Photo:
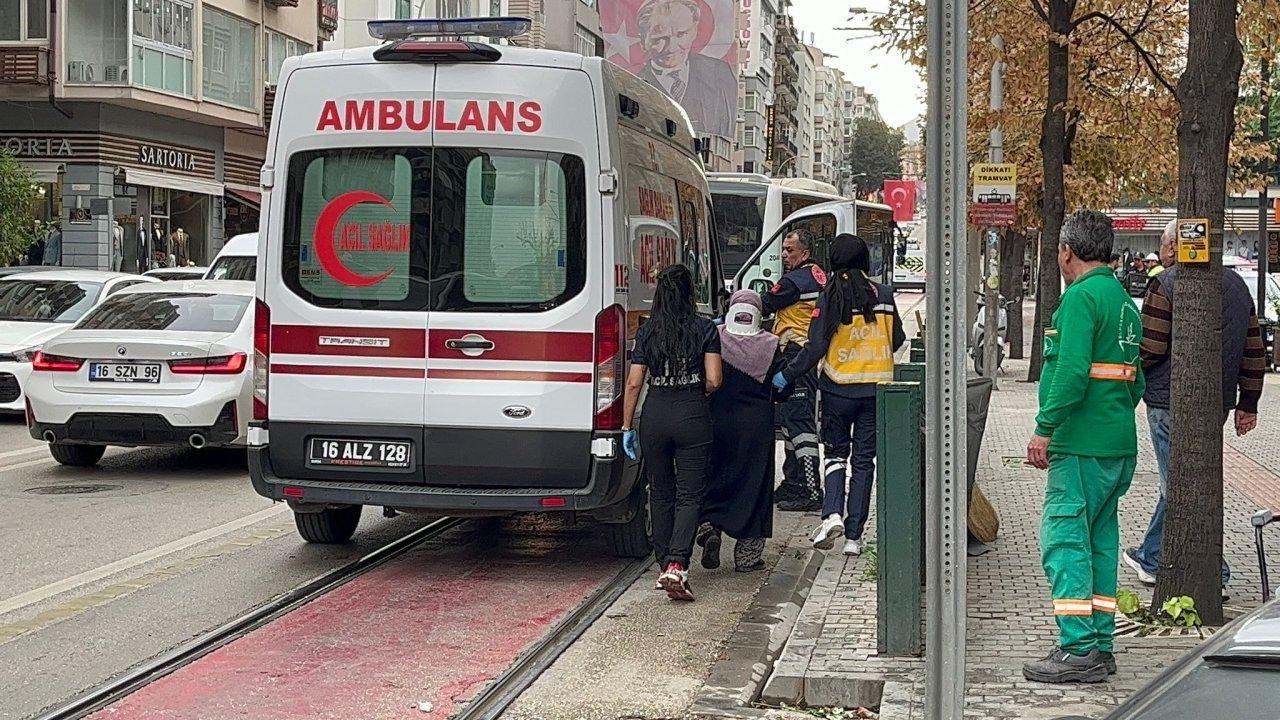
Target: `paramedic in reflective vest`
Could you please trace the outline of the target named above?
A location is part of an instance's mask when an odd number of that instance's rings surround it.
[[[1044,365],[1039,392],[1039,412],[1027,452],[1027,463],[1048,472],[1040,534],[1043,566],[1051,589],[1060,642],[1044,658],[1024,664],[1025,678],[1041,682],[1103,682],[1115,669],[1113,650],[1119,542],[1117,503],[1129,487],[1136,467],[1137,442],[1134,410],[1143,394],[1144,380],[1139,359],[1142,325],[1137,308],[1108,266],[1114,238],[1111,219],[1100,212],[1081,210],[1068,217],[1062,228],[1057,260],[1068,286],[1044,336]]]
[[[818,476],[817,395],[817,374],[811,371],[796,379],[791,397],[779,408],[785,451],[782,482],[774,496],[780,510],[814,512],[822,508],[822,495]],[[826,281],[825,273],[811,257],[811,240],[802,230],[787,234],[782,243],[782,260],[786,273],[763,297],[764,313],[775,315],[774,334],[778,336],[784,359],[788,363],[799,355],[808,340],[810,324],[817,299]]]
[[[801,353],[773,379],[776,387],[783,388],[821,366],[818,384],[822,394],[822,438],[825,451],[825,491],[821,522],[810,538],[815,548],[825,550],[833,547],[835,539],[843,534],[845,555],[860,555],[863,529],[867,519],[875,467],[876,443],[876,385],[894,379],[894,353],[906,340],[891,288],[868,280],[870,254],[865,241],[851,234],[841,234],[834,241],[831,252],[832,276],[816,304],[809,342]],[[846,505],[846,463],[852,465]]]

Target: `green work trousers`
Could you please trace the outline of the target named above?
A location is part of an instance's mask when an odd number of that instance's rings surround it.
[[[1136,457],[1104,458],[1054,454],[1050,459],[1040,536],[1043,566],[1052,591],[1055,618],[1060,632],[1060,647],[1074,654],[1083,655],[1093,650],[1112,651],[1115,626],[1117,575],[1120,548],[1117,509],[1119,498],[1129,489],[1136,466]]]

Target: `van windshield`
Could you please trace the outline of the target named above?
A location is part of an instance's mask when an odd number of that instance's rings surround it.
[[[569,155],[503,149],[429,148],[348,148],[295,154],[289,164],[282,263],[285,284],[313,305],[359,309],[529,312],[550,309],[580,293],[585,285],[586,267],[585,179],[582,160]]]
[[[720,252],[722,271],[725,279],[731,279],[761,243],[762,239],[767,192],[766,188],[722,188],[712,182],[712,201],[718,247]]]

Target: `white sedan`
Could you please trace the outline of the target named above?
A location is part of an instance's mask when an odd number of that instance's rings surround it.
[[[158,283],[157,279],[128,274],[88,270],[66,270],[55,268],[44,268],[39,271],[0,277],[0,412],[22,412],[24,408],[24,391],[35,353],[48,340],[64,332],[102,300],[131,285]]]
[[[60,463],[76,466],[95,465],[108,445],[137,446],[187,445],[197,447],[244,445],[252,409],[252,348],[254,284],[250,282],[201,280],[160,283],[125,290],[98,306],[70,330],[47,343],[34,359],[27,387],[31,436],[49,443],[51,454]]]

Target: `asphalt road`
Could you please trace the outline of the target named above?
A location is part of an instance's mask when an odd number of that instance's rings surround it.
[[[296,534],[288,509],[257,496],[249,485],[243,452],[112,448],[98,468],[76,469],[56,465],[42,444],[30,439],[19,419],[0,419],[0,543],[6,559],[0,566],[0,688],[0,718],[24,718],[70,697],[428,522],[426,518],[406,516],[386,520],[376,509],[367,509],[353,544],[333,547],[307,546]]]

